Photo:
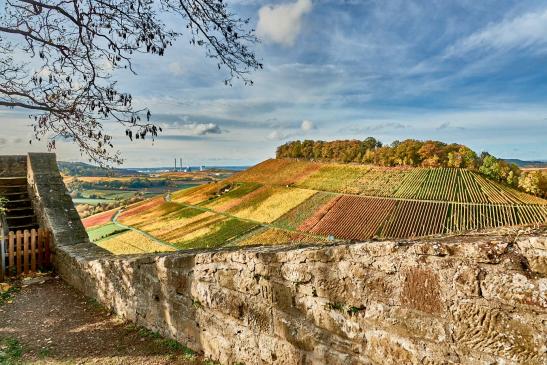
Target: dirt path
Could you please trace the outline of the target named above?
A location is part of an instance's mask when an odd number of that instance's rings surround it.
[[[203,359],[175,341],[165,339],[157,334],[122,321],[91,300],[79,294],[60,280],[49,276],[24,282],[19,292],[13,293],[9,299],[5,293],[0,296],[0,364],[141,364],[152,365],[161,364],[199,365],[215,363]]]

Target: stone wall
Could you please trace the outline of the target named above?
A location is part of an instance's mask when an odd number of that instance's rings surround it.
[[[27,169],[25,173],[29,187],[29,192],[38,221],[41,227],[47,227],[53,232],[54,242],[54,246],[58,246],[61,241],[63,246],[85,242],[89,242],[88,236],[64,184],[62,177],[59,172],[55,156],[53,153],[29,153],[28,156],[24,156]],[[51,254],[55,255],[55,248]]]
[[[462,237],[439,241],[409,242],[374,242],[301,248],[275,247],[130,257],[113,257],[89,243],[62,247],[57,257],[57,269],[65,280],[86,294],[95,298],[124,317],[178,340],[224,364],[242,363],[249,364],[491,364],[498,363],[547,364],[547,233],[543,232],[514,239],[507,237]]]
[[[516,236],[472,236],[415,242],[367,242],[332,246],[286,247],[270,247],[132,256],[114,256],[90,243],[71,203],[51,155],[39,154],[28,157],[28,176],[41,222],[52,230],[55,238],[54,265],[63,279],[85,294],[96,299],[125,318],[175,339],[224,364],[458,364],[547,364],[547,228]]]

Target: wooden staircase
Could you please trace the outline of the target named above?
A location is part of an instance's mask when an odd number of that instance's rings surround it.
[[[6,211],[5,215],[6,217],[7,227],[9,231],[26,230],[37,229],[38,227],[37,219],[28,193],[27,180],[26,176],[16,176],[12,177],[0,177],[0,196],[3,196],[8,201],[5,205]]]

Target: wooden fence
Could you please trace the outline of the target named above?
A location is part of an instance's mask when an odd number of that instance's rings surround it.
[[[31,230],[17,231],[15,232],[11,231],[1,240],[2,244],[2,249],[5,254],[5,258],[2,267],[6,269],[0,271],[0,280],[3,280],[4,275],[11,276],[18,276],[50,268],[50,244],[53,238],[50,231],[40,228]]]

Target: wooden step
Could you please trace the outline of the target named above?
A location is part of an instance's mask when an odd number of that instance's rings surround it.
[[[19,207],[7,209],[7,214],[9,214],[11,212],[30,211],[33,212],[33,209],[31,205],[27,206]]]
[[[34,228],[38,228],[38,224],[36,223],[28,223],[30,224],[14,225],[8,225],[9,229],[9,231],[13,231],[14,232],[18,230],[29,230]]]
[[[26,208],[32,207],[32,205],[30,199],[19,199],[15,200],[8,200],[5,204],[5,208],[9,210],[11,209]]]
[[[27,191],[28,185],[26,184],[22,184],[18,185],[8,185],[6,186],[0,185],[0,191],[11,191],[15,189],[23,191],[23,190]]]
[[[0,186],[8,186],[21,185],[25,185],[27,184],[27,180],[26,176],[18,176],[16,177],[0,177]]]
[[[29,215],[25,215],[15,216],[6,216],[6,218],[9,222],[9,220],[22,219],[35,218],[35,215],[33,214]]]
[[[13,192],[1,193],[0,192],[1,196],[5,197],[9,199],[10,196],[19,196],[23,195],[28,196],[28,192],[26,191],[20,191],[18,192]]]

